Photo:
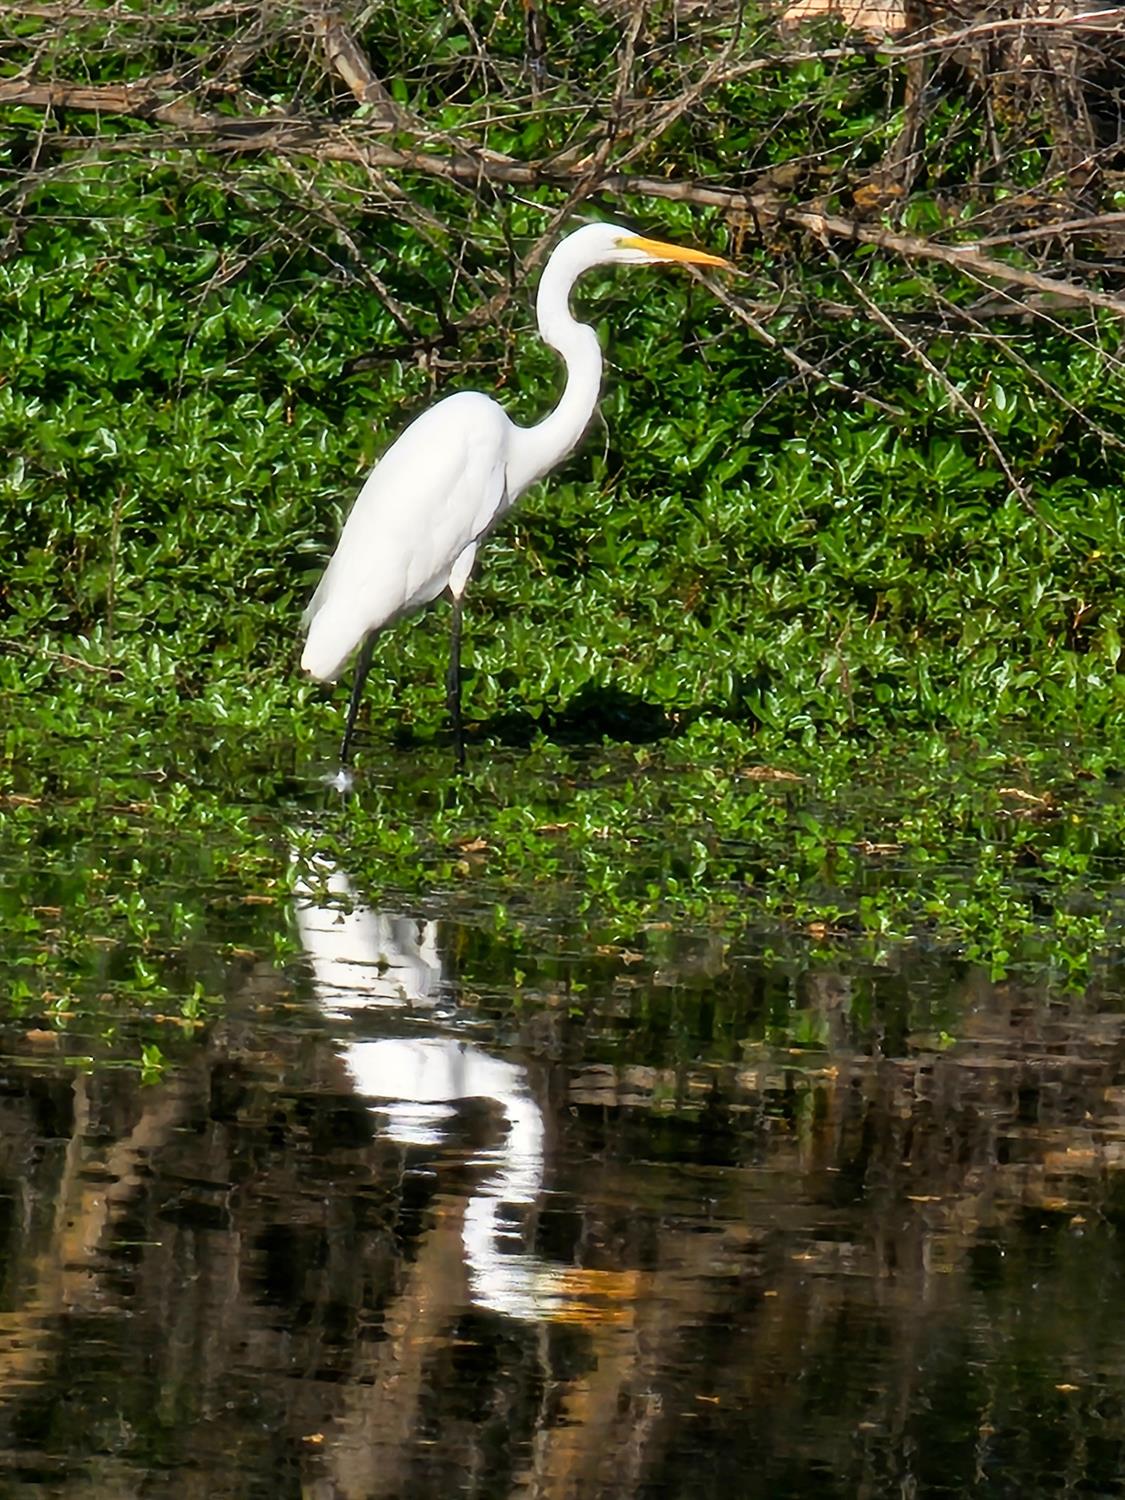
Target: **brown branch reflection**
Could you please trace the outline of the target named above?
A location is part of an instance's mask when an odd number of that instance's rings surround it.
[[[340,872],[321,867],[297,892],[294,915],[308,961],[300,975],[247,959],[226,1012],[182,1070],[145,1089],[129,1070],[89,1068],[31,1042],[12,1044],[0,1077],[0,1458],[64,1492],[419,1497],[465,1487],[479,1496],[589,1497],[807,1493],[829,1467],[840,1495],[922,1492],[941,1482],[984,1493],[996,1466],[1111,1492],[1097,1455],[1125,1451],[1125,1350],[1118,1311],[1125,1281],[1117,1234],[1125,1198],[1125,1016],[1098,990],[1070,998],[907,954],[873,983],[855,970],[810,967],[786,980],[771,961],[737,961],[705,942],[665,945],[659,965],[630,960],[604,984],[591,963],[580,1005],[540,988],[519,1019],[512,1001],[479,1002],[487,951],[447,920],[366,906]],[[674,1049],[651,1040],[660,1008],[688,993],[737,1000],[737,1050],[692,1035]],[[955,1046],[900,1024],[925,1006],[895,1003],[931,985],[958,1023]],[[753,1028],[788,983],[807,1047],[766,1045]]]

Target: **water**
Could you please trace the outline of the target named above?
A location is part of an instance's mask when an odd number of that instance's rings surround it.
[[[461,905],[366,904],[346,869],[322,863],[268,898],[168,832],[146,886],[148,915],[168,910],[189,880],[209,882],[211,925],[157,957],[148,938],[133,953],[54,938],[22,935],[14,914],[54,898],[63,913],[84,864],[144,857],[128,829],[58,866],[1,864],[10,898],[2,970],[18,1000],[19,959],[33,959],[39,988],[10,1007],[0,1038],[0,1493],[13,1496],[484,1497],[1110,1496],[1125,1493],[1125,1011],[1108,968],[1080,995],[1061,995],[1032,973],[999,983],[942,953],[908,945],[878,959],[811,960],[791,935],[652,931],[640,951],[547,926],[516,942]],[[225,1006],[194,1018],[131,1007],[139,952],[149,967],[224,988]],[[274,819],[280,875],[285,820]]]

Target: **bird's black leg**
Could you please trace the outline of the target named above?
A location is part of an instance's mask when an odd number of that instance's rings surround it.
[[[346,767],[348,763],[351,738],[360,702],[363,687],[370,668],[376,636],[375,632],[371,632],[365,638],[356,659],[355,675],[340,752],[341,767]]]
[[[452,608],[451,651],[446,683],[447,689],[447,706],[453,733],[456,762],[458,770],[464,770],[465,756],[461,707],[461,660],[462,596],[450,590]]]

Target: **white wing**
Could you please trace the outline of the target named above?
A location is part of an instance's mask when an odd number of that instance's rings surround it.
[[[455,560],[487,531],[505,505],[507,463],[512,425],[499,406],[481,393],[454,394],[420,416],[393,444],[366,480],[349,515],[336,549],[305,615],[309,630],[301,666],[317,678],[333,680],[364,635],[430,602],[447,586]]]

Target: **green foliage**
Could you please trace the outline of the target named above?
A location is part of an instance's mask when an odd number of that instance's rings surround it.
[[[1115,809],[1082,799],[1076,820],[989,829],[976,782],[899,803],[881,835],[844,794],[870,758],[893,786],[889,745],[944,746],[1017,734],[1041,745],[1084,737],[1083,767],[1123,728],[1120,328],[1111,315],[986,326],[973,280],[860,246],[830,253],[783,228],[764,238],[685,203],[602,204],[669,237],[732,247],[771,345],[685,276],[652,270],[589,277],[576,300],[598,327],[609,358],[602,425],[486,547],[467,626],[474,769],[462,802],[444,792],[442,605],[382,641],[366,699],[369,766],[395,738],[413,748],[419,785],[385,800],[372,791],[323,830],[342,862],[371,884],[411,888],[460,879],[459,840],[484,838],[495,901],[532,889],[576,915],[597,911],[618,932],[669,911],[723,924],[749,903],[757,918],[883,937],[928,931],[999,968],[1059,937],[1055,967],[1066,970],[1117,931],[1111,904],[1095,920],[1077,898],[1092,858],[1120,868]],[[559,199],[549,186],[486,195],[405,171],[394,211],[356,162],[259,157],[217,160],[148,134],[146,123],[59,114],[42,127],[51,169],[26,178],[34,114],[12,110],[0,149],[14,220],[0,275],[0,768],[9,794],[43,796],[62,767],[103,743],[170,778],[157,803],[255,871],[255,838],[219,800],[182,793],[177,746],[221,758],[238,742],[262,744],[297,778],[331,753],[343,700],[296,678],[299,616],[362,476],[407,420],[441,390],[484,387],[529,421],[554,400],[560,373],[533,335],[526,286],[488,321],[473,318]],[[903,128],[901,81],[879,58],[846,47],[803,57],[766,21],[678,33],[658,8],[643,53],[644,86],[665,102],[706,62],[702,42],[731,47],[732,66],[629,160],[630,171],[745,184],[839,210]],[[475,146],[539,159],[570,148],[620,66],[620,21],[605,8],[573,7],[552,21],[551,73],[529,105],[522,13],[469,11],[481,48],[446,6],[372,12],[361,40],[400,103]],[[926,172],[901,207],[899,229],[974,234],[1006,198],[970,168],[981,146],[979,110],[945,78],[924,121]],[[134,21],[117,8],[50,35],[56,75],[102,82],[212,64],[236,32],[202,40],[167,7],[147,7],[133,47],[112,50]],[[337,77],[305,68],[303,18],[288,15],[213,109],[243,116],[298,94],[308,117],[365,128]],[[81,921],[139,944],[138,996],[153,972],[147,948],[183,941],[136,874],[87,902]],[[1016,111],[1003,127],[1020,145],[1018,180],[1044,178],[1053,142]],[[792,756],[806,778],[799,793],[773,794],[738,777],[740,765]],[[564,746],[574,737],[663,744],[594,761],[588,778]],[[891,867],[856,852],[864,841],[903,845]],[[893,318],[906,344],[866,311],[863,296]],[[975,853],[951,876],[950,852],[959,838]],[[527,764],[503,747],[533,741]],[[786,347],[815,369],[796,377]]]
[[[919,961],[947,976],[968,962],[998,977],[1031,973],[1065,993],[1095,985],[1103,1000],[1121,993],[1125,816],[1119,764],[1095,745],[1005,747],[929,733],[867,746],[846,741],[805,751],[781,734],[702,717],[675,739],[645,747],[564,745],[542,736],[524,750],[476,744],[465,779],[450,778],[447,744],[369,752],[356,796],[344,799],[315,785],[308,747],[269,737],[248,744],[242,729],[195,742],[181,724],[172,740],[136,735],[129,721],[91,740],[65,735],[61,719],[8,720],[0,779],[0,1009],[30,1024],[137,1039],[126,1054],[153,1079],[227,999],[299,950],[292,914],[297,884],[335,906],[324,872],[339,869],[373,907],[441,914],[447,944],[481,947],[459,970],[468,989],[487,982],[502,1018],[548,1003],[562,980],[580,1005],[605,1006],[604,987],[624,964],[678,970],[695,931],[718,943],[723,974],[744,954],[777,974],[820,972],[889,977]],[[746,997],[732,978],[729,1017],[705,977],[672,994],[660,1026],[698,1034],[697,1006],[730,1029],[722,1045],[732,1057],[747,1038],[774,1045],[817,1046],[795,982],[746,1029]],[[958,1035],[961,1000],[939,985],[906,986],[909,1011],[894,1024],[928,1035]],[[857,1009],[856,1027],[876,1026]]]
[[[998,374],[989,349],[951,349],[946,373],[979,410],[987,408],[1035,507],[1012,495],[981,439],[924,374],[895,369],[868,335],[868,379],[904,411],[898,422],[831,393],[776,388],[776,358],[728,323],[722,308],[669,274],[637,273],[583,294],[601,316],[612,365],[603,406],[605,426],[491,545],[473,598],[471,707],[484,720],[518,709],[543,722],[592,684],[638,696],[671,717],[708,711],[809,736],[943,725],[972,730],[1005,718],[1111,726],[1121,723],[1119,577],[1123,559],[1118,482],[1109,455],[1026,379]],[[67,175],[27,231],[21,257],[0,267],[0,348],[7,377],[0,391],[2,593],[8,654],[0,678],[9,694],[40,689],[46,672],[65,695],[78,683],[49,664],[56,649],[111,672],[82,677],[83,697],[199,716],[182,701],[204,699],[216,716],[241,718],[259,686],[281,706],[306,701],[291,679],[298,615],[360,477],[403,421],[433,393],[422,372],[392,360],[349,374],[355,355],[392,337],[391,319],[362,285],[323,280],[313,254],[256,253],[233,284],[214,284],[212,233],[225,205],[174,166]],[[437,721],[443,628],[438,610],[384,642],[370,709],[380,722]],[[1108,425],[1119,418],[1120,393],[1099,380],[1100,355],[1068,359],[1063,334],[1012,349],[1047,366],[1069,403]],[[557,380],[552,356],[530,344],[515,369],[514,406],[527,417],[549,403]],[[503,368],[503,329],[472,336],[473,363]],[[155,199],[179,225],[173,250],[158,223],[128,239]],[[70,224],[79,212],[99,233],[77,241]],[[235,218],[223,236],[250,230]]]

